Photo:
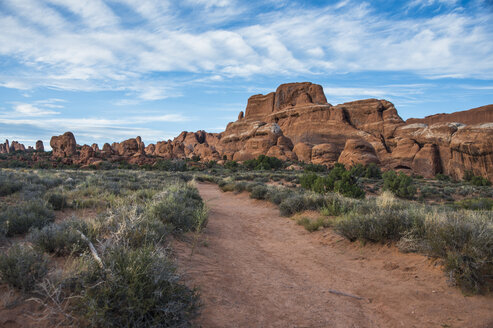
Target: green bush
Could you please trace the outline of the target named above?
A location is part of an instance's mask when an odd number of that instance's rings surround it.
[[[423,231],[424,221],[423,213],[409,208],[401,208],[393,206],[387,206],[385,207],[379,206],[370,211],[358,211],[350,212],[342,217],[336,224],[336,230],[342,235],[352,241],[358,240],[376,242],[398,241],[407,231]]]
[[[474,176],[470,181],[471,184],[475,186],[490,186],[491,184],[491,182],[485,178],[483,177],[478,176]]]
[[[437,213],[429,217],[426,222],[426,233],[424,238],[430,255],[440,257],[445,260],[445,268],[458,285],[465,291],[476,293],[490,289],[493,285],[491,279],[493,275],[493,217],[490,212],[455,211],[451,212]]]
[[[198,297],[196,292],[179,283],[174,267],[166,257],[152,247],[133,249],[120,246],[106,248],[101,256],[104,268],[100,267],[92,258],[84,257],[70,279],[71,284],[65,283],[70,289],[72,300],[71,304],[74,315],[80,319],[79,326],[90,327],[186,327],[190,326],[190,320],[196,315],[198,307]]]
[[[335,181],[334,186],[334,191],[344,196],[354,198],[365,198],[365,191],[359,186],[357,181],[355,177],[353,176],[351,172],[344,172],[340,180]]]
[[[474,210],[493,210],[493,199],[487,198],[473,198],[469,199],[465,199],[458,201],[455,202],[456,205],[465,209]]]
[[[325,172],[327,171],[327,167],[323,165],[315,164],[308,164],[304,166],[304,171],[307,172]]]
[[[380,169],[375,163],[371,163],[366,167],[364,177],[367,178],[373,178],[380,179],[382,178],[382,174]]]
[[[439,173],[435,175],[435,179],[439,181],[450,181],[450,176],[440,173]]]
[[[67,198],[65,195],[57,193],[54,193],[47,196],[47,202],[51,205],[54,210],[61,210],[67,207]]]
[[[175,230],[182,232],[192,231],[196,229],[199,223],[200,216],[203,211],[205,206],[196,188],[185,185],[175,185],[170,187],[164,192],[162,194],[158,194],[155,203],[149,208],[148,213],[149,217],[157,219],[161,221],[165,224],[172,224]]]
[[[87,237],[89,230],[87,223],[79,219],[72,218],[72,219],[56,224],[50,224],[40,229],[33,230],[30,234],[28,238],[34,245],[45,252],[52,253],[58,256],[65,256],[71,254],[77,255],[82,253],[88,249],[88,244],[81,236],[79,232],[83,233]]]
[[[46,207],[45,203],[39,200],[23,202],[18,205],[5,207],[0,214],[0,223],[5,229],[7,236],[11,236],[28,232],[30,228],[41,228],[54,221],[54,215],[53,211]]]
[[[227,161],[224,163],[224,167],[227,169],[232,170],[236,170],[238,167],[239,166],[237,162],[235,161]]]
[[[312,220],[306,217],[301,217],[303,218],[299,218],[296,222],[297,224],[303,226],[307,231],[312,232],[319,230],[320,227],[329,227],[330,225],[329,221],[328,221],[323,218],[319,218],[315,220]]]
[[[362,177],[364,176],[366,172],[365,167],[361,164],[359,163],[352,166],[349,171],[350,172],[352,176],[357,177]]]
[[[37,282],[44,278],[48,270],[47,267],[47,260],[42,253],[39,253],[31,248],[23,245],[16,245],[8,250],[6,254],[0,255],[0,280],[15,288],[25,292],[33,290]]]
[[[269,187],[266,195],[265,198],[275,205],[279,205],[283,200],[287,198],[294,193],[293,192],[293,191],[287,188],[279,187]]]
[[[318,194],[292,194],[283,200],[279,205],[280,212],[282,216],[287,216],[307,210],[319,210],[325,206],[325,201],[324,197]]]
[[[258,185],[253,188],[250,194],[250,197],[254,199],[265,199],[266,195],[267,195],[268,189],[266,186],[262,185]]]
[[[18,179],[16,177],[12,175],[6,174],[0,171],[0,196],[7,196],[16,192],[22,189],[23,185],[23,183],[19,181],[15,181]]]
[[[263,155],[259,155],[256,159],[248,160],[243,163],[244,166],[249,169],[258,170],[264,170],[279,169],[283,167],[283,162],[277,158]]]
[[[300,178],[300,183],[301,187],[308,190],[312,190],[314,184],[318,177],[318,175],[314,173],[304,173]]]
[[[401,172],[398,176],[395,171],[388,171],[383,174],[384,183],[383,190],[388,190],[392,192],[399,197],[412,199],[416,193],[416,188],[414,185],[413,178]]]

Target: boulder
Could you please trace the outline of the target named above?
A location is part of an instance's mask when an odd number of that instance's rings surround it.
[[[311,163],[312,147],[302,142],[299,143],[298,143],[294,146],[293,151],[296,155],[299,161],[307,163]]]
[[[366,141],[362,139],[348,139],[344,148],[338,159],[338,162],[344,165],[348,168],[356,164],[361,164],[365,166],[371,163],[380,164],[380,162],[377,156],[374,148],[371,144]]]
[[[341,151],[337,145],[330,143],[324,143],[326,144],[321,144],[313,146],[311,154],[311,163],[328,166],[333,166],[337,161],[341,152]]]
[[[86,163],[90,160],[89,159],[93,158],[95,153],[93,148],[87,145],[83,145],[80,150],[79,163]]]
[[[58,136],[53,136],[50,141],[50,145],[53,151],[53,157],[70,157],[76,155],[76,141],[74,136],[71,132],[67,132],[62,135]]]

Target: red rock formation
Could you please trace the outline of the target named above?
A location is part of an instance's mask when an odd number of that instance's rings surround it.
[[[67,132],[60,136],[53,136],[50,141],[50,145],[53,151],[53,157],[70,157],[76,155],[76,143],[74,135],[70,132]]]
[[[43,141],[39,140],[36,143],[35,148],[37,152],[44,152],[44,146]]]
[[[371,99],[355,101],[333,106],[327,102],[321,86],[309,83],[291,83],[279,86],[276,91],[265,95],[256,95],[249,98],[244,114],[240,112],[237,121],[229,123],[224,132],[217,134],[203,131],[191,132],[185,131],[171,141],[162,141],[145,146],[140,137],[111,145],[105,144],[98,157],[113,161],[124,160],[138,164],[149,163],[157,158],[172,159],[181,159],[197,157],[204,161],[216,160],[220,162],[224,159],[242,161],[254,158],[262,154],[277,157],[284,160],[308,162],[332,166],[337,162],[347,165],[376,163],[385,168],[404,170],[429,177],[441,172],[460,179],[466,170],[472,170],[475,174],[487,177],[493,181],[493,105],[486,106],[458,113],[433,115],[422,119],[410,119],[405,122],[399,116],[393,104],[385,100]],[[75,140],[71,132],[51,139],[54,157],[76,157]],[[92,147],[93,155],[85,145],[80,152],[80,161],[92,162],[98,147]],[[12,149],[7,146],[0,144],[0,152]]]
[[[437,114],[431,115],[421,119],[413,118],[406,120],[406,124],[421,123],[427,124],[429,125],[437,123],[448,123],[455,122],[470,125],[480,124],[488,122],[493,122],[493,105],[484,106],[464,111],[455,112],[450,114]]]
[[[361,164],[366,166],[371,163],[380,164],[380,162],[375,151],[372,145],[366,141],[362,139],[348,139],[344,148],[338,159],[338,162],[343,164],[347,167],[350,167],[356,164]]]

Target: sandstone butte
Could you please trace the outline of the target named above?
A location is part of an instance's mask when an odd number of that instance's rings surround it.
[[[374,163],[385,169],[393,169],[429,177],[442,173],[460,180],[467,170],[493,181],[493,105],[447,114],[438,114],[419,119],[402,120],[393,104],[385,100],[369,99],[350,102],[334,106],[328,103],[321,86],[306,82],[280,85],[275,92],[264,95],[255,95],[249,98],[245,111],[239,113],[237,121],[229,123],[223,133],[208,133],[204,131],[184,132],[172,140],[162,141],[145,146],[140,137],[129,139],[119,143],[105,144],[100,150],[97,144],[77,146],[74,135],[70,132],[52,138],[50,143],[54,157],[62,158],[62,162],[86,165],[96,165],[104,160],[113,161],[125,160],[133,164],[151,164],[160,158],[171,159],[200,158],[201,162],[214,160],[220,163],[226,160],[244,161],[262,154],[288,160],[332,166],[338,162],[348,166],[360,163],[364,165]]]

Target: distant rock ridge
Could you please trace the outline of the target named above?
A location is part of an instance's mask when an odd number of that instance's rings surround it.
[[[136,164],[151,164],[160,159],[175,159],[198,158],[202,161],[247,160],[262,154],[286,160],[320,164],[331,167],[338,162],[347,166],[374,163],[385,169],[396,169],[430,178],[441,172],[459,180],[469,170],[493,181],[493,105],[450,114],[438,114],[419,119],[402,120],[393,104],[385,100],[369,99],[354,101],[334,106],[328,103],[320,85],[305,82],[280,85],[275,92],[264,95],[255,95],[249,98],[245,110],[239,113],[237,121],[229,123],[222,133],[208,133],[204,131],[190,132],[185,131],[172,140],[162,141],[146,146],[139,137],[112,144],[105,143],[101,150],[97,144],[78,146],[72,133],[68,132],[60,136],[53,136],[50,142],[54,157],[62,158],[64,162],[85,165],[96,165],[102,161],[125,161]]]

